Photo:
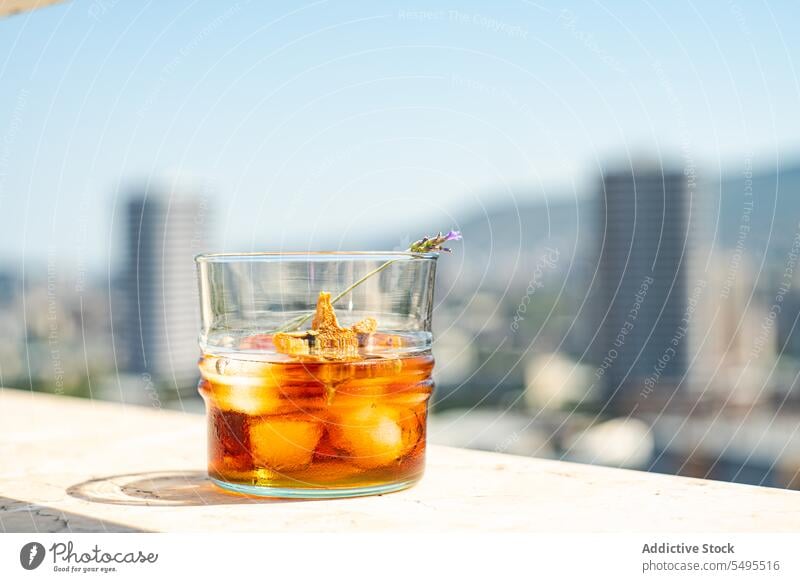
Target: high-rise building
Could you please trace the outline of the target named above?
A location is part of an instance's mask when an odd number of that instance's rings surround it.
[[[700,399],[713,400],[718,404],[746,406],[774,396],[773,389],[779,377],[775,367],[779,344],[783,345],[780,335],[780,318],[777,325],[772,325],[773,317],[771,307],[755,294],[757,267],[749,257],[716,251],[705,263],[709,289],[696,311],[695,324],[700,333],[694,334],[692,377],[695,384],[692,388]],[[792,308],[788,300],[782,305],[789,312]]]
[[[688,276],[691,243],[689,226],[691,194],[687,179],[682,171],[665,169],[659,165],[638,165],[621,170],[607,171],[603,176],[599,195],[598,272],[593,284],[595,329],[598,333],[592,345],[597,363],[596,379],[602,383],[612,410],[625,413],[640,407],[660,406],[671,398],[681,383],[688,382],[690,344],[687,339],[693,314],[691,306]]]
[[[199,315],[197,284],[193,256],[205,250],[206,236],[206,204],[203,198],[183,194],[167,195],[148,193],[130,197],[126,205],[125,330],[128,371],[140,374],[154,384],[166,384],[178,389],[187,389],[197,382]]]

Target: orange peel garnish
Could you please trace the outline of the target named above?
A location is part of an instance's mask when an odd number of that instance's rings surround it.
[[[377,322],[375,318],[371,317],[366,318],[347,328],[340,326],[333,306],[330,293],[326,292],[320,292],[310,330],[303,332],[277,333],[272,337],[276,352],[292,356],[318,355],[329,359],[340,360],[357,358],[360,336],[368,335],[374,333],[377,328]]]
[[[273,344],[277,352],[294,356],[309,355],[310,351],[309,343],[307,340],[307,331],[300,333],[277,333],[273,338]]]

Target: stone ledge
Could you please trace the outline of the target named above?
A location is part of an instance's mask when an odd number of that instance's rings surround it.
[[[223,494],[205,479],[205,423],[199,415],[0,389],[0,424],[3,428],[0,456],[4,461],[0,482],[0,529],[7,531],[79,532],[84,531],[358,531],[639,532],[795,532],[800,521],[800,493],[795,492],[443,447],[430,446],[427,474],[420,484],[409,490],[379,497],[322,501],[257,500]]]

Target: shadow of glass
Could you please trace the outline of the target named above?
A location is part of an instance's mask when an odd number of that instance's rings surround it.
[[[283,503],[296,500],[289,500],[251,496],[230,492],[226,492],[215,486],[204,472],[196,471],[160,471],[109,476],[79,483],[68,488],[67,493],[74,497],[91,502],[120,505],[149,506],[196,506],[227,505],[261,503]]]
[[[66,512],[51,506],[36,504],[6,497],[0,497],[0,532],[7,533],[76,533],[95,532],[141,532],[145,530],[71,512]]]

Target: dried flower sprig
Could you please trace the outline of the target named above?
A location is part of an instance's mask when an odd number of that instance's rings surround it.
[[[460,231],[454,231],[452,230],[445,234],[439,232],[436,236],[430,237],[425,237],[411,244],[409,248],[410,252],[420,253],[435,252],[445,252],[450,253],[452,249],[441,247],[445,242],[462,240],[462,236]]]
[[[407,252],[418,253],[443,252],[451,253],[451,249],[442,246],[445,242],[462,240],[462,235],[460,231],[452,230],[445,234],[440,232],[436,235],[431,237],[426,236],[410,245]],[[331,303],[334,304],[358,286],[373,276],[384,270],[399,259],[391,259],[365,275],[331,299]],[[290,332],[298,329],[313,316],[314,312],[310,312],[297,316],[290,320],[282,326],[276,329],[275,332]]]

